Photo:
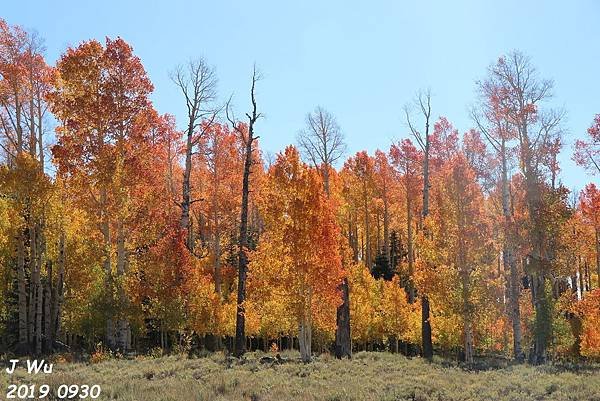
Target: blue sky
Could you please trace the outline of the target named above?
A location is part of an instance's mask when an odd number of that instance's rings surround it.
[[[9,1],[1,7],[0,16],[10,23],[37,30],[46,40],[48,62],[53,63],[66,48],[88,39],[121,36],[135,48],[155,86],[153,101],[160,112],[183,117],[184,104],[167,74],[179,63],[202,55],[216,69],[219,80],[219,92],[224,100],[233,92],[238,115],[248,108],[248,87],[252,66],[255,61],[265,77],[258,86],[259,109],[267,116],[257,124],[263,150],[275,153],[294,141],[297,131],[303,127],[305,115],[319,104],[334,113],[347,138],[349,154],[362,150],[388,149],[391,142],[408,135],[401,110],[419,88],[432,88],[434,116],[444,115],[462,132],[472,127],[467,108],[475,101],[475,80],[484,77],[487,66],[508,50],[518,49],[529,55],[542,76],[555,80],[553,105],[564,108],[568,114],[563,126],[569,133],[561,156],[562,180],[569,188],[581,189],[586,183],[599,178],[587,175],[571,161],[572,143],[584,134],[596,113],[600,113],[600,2],[594,1],[367,1],[363,2],[312,0],[294,2],[276,1],[112,1]]]

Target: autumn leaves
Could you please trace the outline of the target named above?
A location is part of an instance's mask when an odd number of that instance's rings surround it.
[[[302,359],[308,362],[311,358],[311,339],[314,320],[321,329],[332,330],[335,326],[335,310],[341,299],[338,289],[343,277],[342,264],[340,254],[340,238],[333,201],[326,195],[319,172],[301,162],[298,150],[289,146],[277,159],[268,172],[269,177],[260,201],[262,214],[264,218],[265,230],[250,266],[251,286],[264,287],[287,309],[284,313],[294,319],[299,327],[298,339]],[[259,298],[257,304],[266,301]]]
[[[339,357],[351,356],[352,349],[386,349],[427,356],[459,349],[469,363],[477,352],[499,351],[540,364],[549,356],[569,352],[588,356],[599,355],[597,299],[600,282],[600,195],[591,183],[574,203],[559,180],[557,156],[561,143],[560,114],[545,111],[542,100],[550,93],[547,81],[534,81],[534,68],[521,53],[510,54],[490,67],[488,78],[478,85],[481,100],[472,114],[476,127],[461,135],[445,117],[433,117],[429,92],[418,96],[416,114],[407,109],[407,139],[400,139],[386,151],[360,151],[341,162],[345,149],[342,132],[334,117],[320,106],[306,116],[306,127],[298,136],[299,147],[289,146],[267,164],[261,156],[256,125],[261,116],[255,91],[259,76],[254,69],[249,99],[250,107],[242,122],[235,119],[230,104],[215,107],[216,73],[201,60],[182,67],[172,75],[188,114],[179,131],[173,116],[160,115],[149,100],[153,87],[140,60],[124,40],[88,41],[66,51],[51,69],[25,32],[2,22],[0,104],[2,144],[0,248],[2,288],[1,327],[5,344],[31,352],[52,352],[60,340],[71,346],[91,348],[100,341],[119,350],[182,346],[190,339],[216,350],[225,346],[241,356],[257,337],[267,342],[293,336],[305,363],[315,351],[332,350]],[[597,159],[597,120],[577,148],[576,160],[593,172]],[[51,147],[52,167],[45,165],[49,141],[44,138],[43,114],[47,107],[56,119],[56,143]]]

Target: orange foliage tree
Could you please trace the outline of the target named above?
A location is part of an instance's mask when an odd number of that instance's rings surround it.
[[[595,237],[595,244],[597,285],[600,289],[600,191],[595,184],[591,183],[585,187],[584,191],[582,191],[580,201],[580,208],[585,222],[593,229]]]
[[[162,229],[156,223],[165,221],[171,210],[166,190],[166,146],[169,129],[152,108],[148,96],[153,89],[141,63],[127,43],[119,38],[115,40],[107,39],[105,47],[96,41],[85,42],[75,48],[69,48],[57,63],[52,92],[47,96],[51,109],[61,123],[57,130],[58,143],[53,149],[54,159],[59,168],[58,175],[65,180],[71,193],[76,197],[79,206],[87,212],[90,224],[90,239],[99,240],[103,250],[102,264],[105,275],[106,293],[104,297],[107,312],[106,339],[110,345],[125,349],[129,348],[131,340],[126,283],[132,257],[161,235]]]
[[[582,320],[581,349],[581,354],[585,356],[596,357],[600,357],[600,289],[596,289],[595,291],[589,292],[582,302],[581,302],[576,306],[576,310]]]
[[[339,230],[336,223],[333,205],[324,191],[321,177],[314,168],[310,168],[300,161],[298,151],[293,147],[287,147],[285,152],[279,155],[274,165],[270,168],[265,189],[261,199],[265,228],[257,251],[252,255],[249,275],[253,289],[265,285],[270,293],[278,292],[286,295],[282,298],[287,304],[288,313],[293,316],[298,327],[298,335],[302,359],[308,362],[311,358],[311,347],[313,326],[334,330],[335,324],[335,314],[340,298],[337,288],[343,277],[340,254],[338,250]]]

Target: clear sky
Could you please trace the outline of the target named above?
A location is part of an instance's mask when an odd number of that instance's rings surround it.
[[[295,1],[129,1],[125,0],[67,1],[3,1],[0,14],[9,23],[36,30],[46,39],[48,62],[53,63],[66,48],[88,39],[120,36],[134,47],[156,88],[152,98],[159,112],[175,114],[183,124],[184,104],[167,74],[179,63],[202,55],[216,69],[219,80],[219,93],[224,100],[234,92],[234,102],[239,115],[248,108],[248,89],[252,66],[255,61],[264,76],[258,87],[259,108],[267,117],[256,124],[263,150],[275,153],[294,141],[297,131],[303,127],[305,115],[317,105],[322,105],[336,116],[347,138],[349,154],[362,150],[388,149],[391,142],[408,135],[401,110],[419,88],[432,88],[434,116],[446,116],[462,133],[471,127],[468,108],[475,100],[475,81],[484,77],[487,66],[508,50],[518,49],[529,55],[542,76],[555,80],[554,105],[565,109],[568,115],[563,127],[570,133],[560,156],[563,182],[570,188],[580,189],[588,182],[599,179],[586,174],[570,160],[575,139],[583,136],[596,113],[600,113],[600,1],[541,1],[529,0],[475,1],[345,1],[307,0]]]

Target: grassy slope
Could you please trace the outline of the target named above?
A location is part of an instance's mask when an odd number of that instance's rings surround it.
[[[318,358],[314,363],[307,365],[296,362],[275,365],[259,363],[256,355],[250,354],[245,364],[229,363],[221,353],[204,358],[190,359],[174,356],[157,359],[113,360],[93,365],[77,364],[61,364],[55,367],[55,372],[47,377],[38,376],[34,379],[56,387],[60,384],[100,384],[103,390],[100,400],[179,401],[208,400],[272,400],[276,401],[291,400],[434,400],[438,401],[461,400],[512,400],[516,401],[535,400],[557,400],[600,401],[600,371],[597,367],[575,373],[550,367],[535,368],[523,366],[476,372],[468,372],[455,367],[445,367],[438,363],[429,364],[418,358],[410,360],[398,355],[383,353],[358,353],[352,361],[340,361],[325,357]],[[0,375],[0,391],[5,392],[8,375],[4,371]],[[26,376],[22,371],[12,379],[23,382]]]

